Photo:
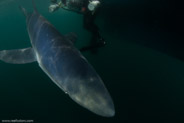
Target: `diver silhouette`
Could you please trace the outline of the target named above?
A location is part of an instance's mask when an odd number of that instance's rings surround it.
[[[106,43],[105,43],[104,39],[100,34],[98,26],[95,23],[96,16],[98,12],[100,4],[101,4],[99,0],[60,0],[59,2],[56,0],[51,0],[51,5],[49,7],[49,12],[51,12],[51,13],[58,10],[60,8],[61,8],[65,9],[69,11],[73,11],[78,13],[83,14],[83,24],[84,28],[90,32],[92,36],[91,40],[90,41],[90,45],[88,46],[86,46],[80,49],[80,51],[86,51],[91,50],[93,54],[97,52],[97,48],[105,46]]]

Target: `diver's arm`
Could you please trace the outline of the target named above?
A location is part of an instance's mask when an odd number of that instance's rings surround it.
[[[61,1],[57,3],[58,7],[64,9],[68,11],[73,11],[73,10],[68,8],[66,5],[62,4],[62,2]]]
[[[65,10],[75,12],[81,14],[83,12],[77,11],[74,9],[69,8],[65,6],[60,7],[63,8]]]
[[[62,7],[62,2],[60,0],[60,2],[52,4],[49,6],[49,12],[52,13],[56,11],[60,8]],[[56,0],[56,2],[57,2],[57,1]]]

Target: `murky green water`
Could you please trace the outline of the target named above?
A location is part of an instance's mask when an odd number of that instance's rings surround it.
[[[5,119],[31,119],[39,123],[51,122],[56,123],[67,123],[80,122],[85,123],[89,122],[94,123],[98,122],[109,123],[140,123],[145,122],[149,123],[154,122],[180,122],[184,121],[184,67],[182,44],[178,42],[184,38],[180,35],[180,30],[174,30],[174,24],[168,26],[167,23],[172,22],[178,22],[183,24],[179,21],[162,20],[161,14],[157,16],[164,4],[168,10],[169,5],[162,3],[158,5],[159,1],[153,2],[157,6],[152,6],[152,2],[147,2],[143,0],[139,4],[135,1],[131,1],[118,2],[106,1],[97,19],[97,23],[99,26],[102,34],[107,42],[106,47],[99,49],[97,54],[92,54],[89,52],[84,53],[85,56],[94,67],[104,81],[114,101],[116,112],[115,118],[104,118],[96,115],[81,107],[74,102],[49,79],[43,71],[39,68],[37,63],[33,63],[21,65],[13,65],[0,62],[0,120]],[[30,46],[29,38],[26,29],[25,17],[17,6],[21,5],[32,12],[32,7],[31,0],[1,0],[0,5],[0,50],[22,48]],[[78,39],[75,44],[79,48],[88,44],[90,37],[90,33],[84,30],[82,23],[82,15],[62,10],[52,14],[48,13],[49,0],[35,0],[38,11],[52,23],[61,33],[65,34],[70,32],[74,32],[78,35]],[[176,9],[170,12],[167,11],[162,15],[169,14],[177,19],[181,16],[176,16],[172,13]],[[164,26],[161,24],[167,24]]]

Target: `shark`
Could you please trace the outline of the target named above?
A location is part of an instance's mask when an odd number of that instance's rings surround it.
[[[82,54],[74,45],[74,41],[76,38],[74,34],[72,33],[66,35],[62,35],[53,25],[38,12],[33,1],[34,10],[28,13],[26,9],[21,6],[20,7],[26,18],[26,22],[28,34],[30,39],[31,45],[30,47],[21,49],[3,50],[0,51],[0,60],[7,63],[16,64],[24,64],[28,63],[37,62],[39,66],[57,86],[67,94],[68,94],[71,99],[83,107],[96,114],[105,117],[112,117],[115,115],[115,111],[114,104],[111,97],[102,80],[95,70],[92,66]]]

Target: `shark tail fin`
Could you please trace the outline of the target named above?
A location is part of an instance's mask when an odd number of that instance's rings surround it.
[[[20,6],[19,7],[20,9],[27,18],[30,14],[31,13],[28,13],[24,7]],[[37,8],[36,7],[35,2],[36,1],[32,0],[32,4],[35,12],[37,12]]]
[[[19,6],[20,9],[26,17],[28,17],[28,13],[25,8],[24,8],[21,6]]]
[[[37,13],[36,3],[35,5],[35,0],[32,0],[32,4],[35,12],[36,11]]]

